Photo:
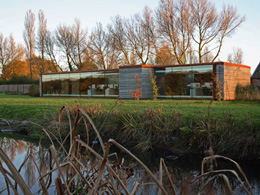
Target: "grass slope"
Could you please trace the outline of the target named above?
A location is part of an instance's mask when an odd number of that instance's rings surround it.
[[[103,126],[102,133],[109,138],[113,138],[125,144],[135,145],[135,147],[143,151],[156,146],[167,148],[182,149],[190,148],[199,151],[204,151],[208,149],[209,145],[213,146],[215,152],[226,154],[231,154],[237,156],[252,156],[249,158],[258,158],[260,154],[260,101],[228,101],[218,102],[214,101],[210,104],[210,101],[194,100],[142,100],[138,101],[130,100],[124,100],[119,104],[118,100],[112,99],[63,98],[35,98],[27,96],[11,95],[0,94],[0,118],[6,119],[23,120],[29,120],[41,125],[53,133],[57,134],[57,121],[59,111],[63,105],[73,106],[80,105],[85,108],[89,105],[88,109],[84,108],[88,113],[99,130]],[[39,138],[41,129],[34,127],[27,129],[31,138]],[[65,119],[61,124],[62,133],[66,134],[69,130],[67,121]],[[108,116],[107,113],[117,101],[118,105]],[[73,122],[75,119],[75,109],[69,113]],[[177,137],[180,141],[177,145],[169,138]],[[79,128],[78,133],[85,136],[84,128]],[[210,105],[210,116],[208,116],[209,106]],[[102,125],[105,120],[105,126]],[[79,125],[83,126],[83,122]],[[46,111],[48,113],[45,117]]]

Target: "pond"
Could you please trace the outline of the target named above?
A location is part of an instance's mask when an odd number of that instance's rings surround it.
[[[24,179],[33,194],[38,194],[41,189],[38,182],[39,176],[37,169],[40,167],[46,173],[49,168],[50,157],[49,152],[49,144],[45,144],[42,148],[41,159],[39,153],[39,147],[38,143],[22,140],[23,137],[17,137],[4,134],[0,134],[0,145],[2,149],[6,153],[17,169],[19,169],[29,153],[30,156],[20,170],[21,175]],[[173,179],[177,194],[185,194],[185,192],[197,194],[199,188],[200,182],[192,182],[190,181],[200,174],[202,156],[190,155],[174,155],[172,156],[168,156],[166,161],[165,162]],[[119,161],[124,160],[125,167],[133,167],[133,174],[128,182],[133,184],[135,180],[139,180],[139,182],[146,186],[143,191],[138,189],[138,194],[157,194],[158,188],[151,179],[149,179],[143,167],[138,164],[134,160],[124,153],[121,153],[116,149],[112,147],[111,150],[117,151]],[[239,163],[244,171],[252,187],[254,194],[260,194],[260,161],[240,161]],[[159,172],[160,152],[147,152],[145,153],[136,153],[136,156],[142,160],[150,169],[158,178]],[[236,179],[229,175],[232,189],[236,191],[236,194],[246,194],[241,191],[241,187]],[[53,178],[49,188],[48,189],[49,194],[57,194],[54,181],[58,172],[54,172],[51,177]],[[0,174],[0,190],[1,194],[8,194],[6,190],[5,191],[6,185],[5,180],[2,174]],[[222,168],[232,168],[230,164],[218,161],[219,166]],[[59,161],[62,161],[67,156],[61,151],[58,155]],[[216,193],[221,194],[220,190],[216,188]],[[4,168],[7,168],[5,164],[1,160]],[[167,180],[166,175],[163,180],[165,183]],[[130,188],[134,185],[132,184],[128,186]],[[23,192],[18,191],[20,195]]]

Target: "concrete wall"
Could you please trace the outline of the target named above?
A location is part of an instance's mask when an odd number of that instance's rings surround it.
[[[142,99],[152,99],[153,97],[153,92],[151,80],[150,75],[149,68],[142,68]],[[152,73],[154,74],[154,69],[152,69]]]
[[[152,87],[150,77],[149,68],[138,67],[136,68],[120,68],[119,71],[119,97],[122,99],[133,99],[133,97],[129,92],[129,91],[133,93],[134,93],[137,87],[137,83],[135,78],[136,72],[138,75],[140,80],[141,90],[142,95],[141,95],[140,99],[151,99],[153,96]]]
[[[11,93],[24,94],[28,94],[29,92],[29,87],[33,84],[9,84],[5,85],[0,85],[0,93],[11,92]]]

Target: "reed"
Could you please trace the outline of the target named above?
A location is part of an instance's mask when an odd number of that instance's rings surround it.
[[[174,175],[170,173],[163,159],[160,160],[158,175],[153,174],[151,170],[140,160],[126,148],[113,139],[109,139],[105,144],[99,130],[96,126],[88,113],[87,109],[79,107],[75,110],[71,110],[65,106],[60,109],[59,116],[59,127],[56,133],[43,128],[41,135],[46,135],[52,143],[50,147],[49,152],[50,158],[48,170],[44,170],[42,166],[37,164],[33,153],[29,153],[18,170],[12,168],[12,162],[0,151],[1,158],[9,167],[10,171],[6,170],[0,165],[0,170],[4,177],[7,185],[5,190],[10,193],[18,194],[17,184],[25,194],[31,194],[29,187],[20,175],[20,170],[30,158],[36,166],[36,170],[39,175],[38,181],[40,188],[38,193],[49,194],[49,190],[52,183],[52,178],[56,175],[54,182],[57,194],[136,194],[145,194],[145,187],[151,184],[157,186],[157,194],[178,194],[175,183],[173,179]],[[218,177],[222,177],[229,192],[233,192],[228,180],[228,176],[224,173],[229,172],[233,173],[241,184],[246,193],[251,194],[252,190],[243,171],[236,162],[225,157],[211,155],[202,162],[202,169],[201,176],[194,179],[195,184],[198,180],[202,180],[200,190],[203,191]],[[150,179],[147,183],[141,178],[133,178],[134,173],[134,169],[125,164],[124,160],[119,160],[116,153],[110,153],[110,145],[114,145],[131,157],[145,170]],[[206,161],[218,159],[217,158],[225,159],[233,162],[243,176],[244,182],[235,171],[231,170],[213,171],[205,172],[204,166]],[[90,144],[90,131],[93,131],[97,139],[102,150],[101,154],[96,151]],[[64,129],[61,128],[63,112],[69,121],[67,135],[63,140],[60,134]],[[150,125],[159,124],[168,125],[168,120],[161,121],[155,117],[153,111],[148,111],[146,116],[152,116],[150,120]],[[78,133],[78,127],[81,125],[85,127],[85,133],[87,137],[86,141],[81,139]],[[66,156],[59,160],[58,155],[62,150]],[[173,111],[175,115],[175,122],[179,120],[180,115]],[[41,138],[39,144],[39,156],[42,157],[41,152]],[[69,142],[69,147],[64,147],[64,142]],[[177,123],[170,127],[179,127]],[[43,162],[45,158],[41,158],[40,161]],[[157,131],[163,131],[160,127]],[[208,181],[204,182],[206,176]],[[53,143],[54,138],[57,144]],[[182,185],[187,189],[186,185]],[[246,186],[244,184],[245,180]]]

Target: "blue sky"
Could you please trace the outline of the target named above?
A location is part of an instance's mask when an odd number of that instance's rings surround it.
[[[37,15],[39,9],[43,10],[47,19],[47,25],[49,30],[54,30],[60,24],[72,24],[75,18],[79,18],[83,27],[88,28],[89,32],[95,26],[96,22],[100,22],[104,25],[110,22],[111,17],[118,15],[125,17],[129,17],[134,14],[141,12],[144,6],[148,6],[152,9],[156,8],[159,4],[159,0],[77,0],[15,0],[1,0],[0,7],[0,32],[7,36],[12,33],[16,42],[23,43],[23,39],[22,35],[24,28],[24,19],[26,11],[30,9]],[[224,3],[234,5],[238,10],[241,15],[246,15],[247,19],[231,38],[227,38],[224,43],[222,51],[219,59],[226,62],[227,54],[231,51],[233,47],[238,47],[242,49],[244,53],[244,64],[251,66],[251,71],[252,73],[260,61],[260,11],[259,13],[260,4],[260,0],[250,0],[250,2],[245,0],[213,0],[219,11]]]

